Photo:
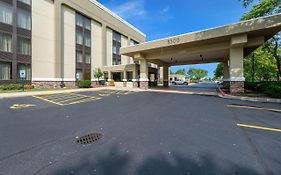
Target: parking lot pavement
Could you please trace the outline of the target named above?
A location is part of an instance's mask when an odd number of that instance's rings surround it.
[[[6,99],[0,100],[0,174],[19,174],[23,175],[38,174],[58,175],[69,174],[98,174],[102,175],[113,174],[131,174],[142,175],[159,174],[163,175],[178,174],[208,174],[259,175],[268,174],[279,175],[281,171],[280,161],[281,153],[281,132],[271,130],[281,128],[281,106],[277,104],[266,104],[240,101],[203,96],[179,94],[171,94],[151,92],[134,92],[105,90],[107,91],[70,93],[57,96],[46,96],[41,99],[33,97]],[[81,101],[80,97],[84,97],[96,99],[74,104],[69,104],[68,99],[77,98]],[[259,126],[270,130],[265,130],[259,128],[243,127],[244,126]],[[67,101],[67,105],[59,105],[55,103],[66,104],[61,101]]]

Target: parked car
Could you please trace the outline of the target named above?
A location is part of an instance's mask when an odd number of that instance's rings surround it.
[[[176,81],[171,81],[171,84],[174,85],[188,85],[188,82],[181,80],[174,80]]]

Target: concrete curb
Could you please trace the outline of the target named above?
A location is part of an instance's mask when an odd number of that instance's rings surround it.
[[[151,92],[166,93],[172,93],[183,94],[194,95],[209,96],[216,96],[217,98],[218,94],[219,93],[211,92],[197,92],[185,91],[173,90],[169,90],[153,89],[149,89],[145,91]]]
[[[218,96],[222,98],[229,99],[233,99],[245,101],[257,102],[268,103],[277,103],[281,104],[281,99],[266,98],[258,97],[242,97],[230,95],[223,92],[219,86],[218,85],[218,89],[219,95]]]

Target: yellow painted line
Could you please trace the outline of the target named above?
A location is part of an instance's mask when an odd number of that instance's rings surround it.
[[[99,94],[99,96],[110,96],[110,94]]]
[[[53,101],[47,99],[37,96],[33,96],[33,97],[47,102],[55,104],[61,106],[63,106],[63,104],[57,103]]]
[[[273,109],[267,108],[257,107],[247,106],[233,105],[227,105],[227,107],[234,108],[240,108],[249,109],[264,110],[276,112],[281,112],[281,109]]]
[[[58,103],[64,103],[70,101],[76,100],[80,100],[84,98],[88,98],[86,97],[71,97],[73,98],[63,99],[60,101],[55,101]]]
[[[78,101],[77,101],[70,103],[66,104],[68,105],[77,104],[87,102],[96,101],[94,100],[99,100],[102,98],[88,98],[90,99],[86,99]]]
[[[281,132],[281,129],[273,128],[264,127],[260,126],[249,125],[243,124],[237,124],[237,126],[242,127],[250,128],[255,129],[264,130],[268,131]]]
[[[15,104],[11,106],[10,109],[19,109],[31,107],[35,107],[37,105],[33,104]]]

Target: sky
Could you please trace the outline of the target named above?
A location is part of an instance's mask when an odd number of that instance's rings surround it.
[[[97,0],[102,4],[120,16],[134,26],[147,35],[146,41],[154,40],[172,36],[220,26],[238,22],[243,14],[247,12],[251,7],[245,9],[239,0],[166,0]],[[209,71],[209,77],[213,77],[213,72],[215,69],[217,64],[201,64],[199,65],[179,66],[170,68],[174,71],[180,68],[185,68],[187,71],[190,67],[201,68]]]

